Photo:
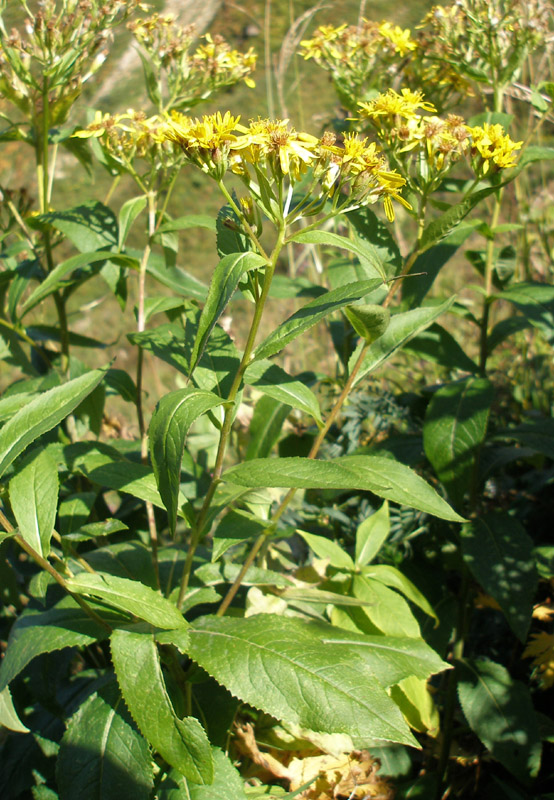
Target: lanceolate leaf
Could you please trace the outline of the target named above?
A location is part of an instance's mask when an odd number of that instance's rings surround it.
[[[349,571],[354,571],[355,566],[349,554],[336,542],[323,536],[316,535],[299,530],[298,532],[317,556],[322,559],[328,559],[331,566],[339,569],[343,569]]]
[[[377,495],[437,516],[441,518],[459,522],[463,520],[425,481],[409,468],[392,459],[378,456],[345,456],[329,461],[301,458],[257,459],[243,463],[225,472],[223,479],[236,484],[255,488],[264,487],[295,488],[320,488],[370,491]]]
[[[131,257],[107,251],[97,251],[95,252],[81,253],[66,260],[53,269],[45,279],[29,296],[21,308],[21,317],[27,313],[44,299],[62,286],[64,279],[77,269],[92,264],[109,260],[122,266],[137,267],[137,261]]]
[[[267,261],[261,256],[252,252],[240,252],[224,256],[218,264],[213,275],[204,307],[201,315],[190,361],[190,373],[194,370],[202,354],[209,336],[214,326],[226,307],[236,289],[241,278],[246,271],[263,266]]]
[[[437,615],[430,604],[419,590],[401,571],[390,565],[384,564],[377,564],[368,566],[363,569],[363,575],[368,578],[373,579],[399,591],[409,600],[419,607],[430,616],[437,620]]]
[[[483,515],[462,527],[462,550],[465,561],[475,578],[481,585],[484,591],[498,602],[515,634],[521,641],[525,642],[531,619],[532,606],[537,582],[537,576],[533,551],[533,542],[517,520],[505,513],[493,513]]]
[[[20,453],[34,440],[54,427],[66,417],[95,389],[105,374],[103,370],[94,370],[66,383],[44,392],[18,411],[4,426],[0,431],[0,477]]]
[[[13,703],[9,688],[6,686],[0,693],[0,728],[4,727],[12,731],[19,733],[29,733],[29,730],[20,720]]]
[[[207,617],[197,619],[191,632],[190,656],[220,683],[242,700],[282,720],[324,733],[346,733],[359,740],[373,737],[411,745],[415,743],[399,712],[376,679],[371,669],[354,646],[323,645],[324,636],[337,630],[328,624],[262,614],[247,619]]]
[[[269,396],[264,395],[257,401],[249,428],[249,441],[245,456],[246,459],[251,459],[268,456],[279,438],[284,423],[291,409],[290,407]]]
[[[136,219],[144,209],[147,203],[147,197],[143,195],[131,199],[124,203],[120,210],[119,215],[118,248],[120,251],[124,245],[131,227]]]
[[[460,665],[459,699],[465,716],[470,726],[490,752],[506,769],[524,783],[537,774],[540,764],[541,746],[535,712],[529,691],[523,683],[513,680],[504,666],[490,661],[478,660]]]
[[[93,603],[94,610],[109,624],[104,627],[87,616],[71,597],[65,597],[57,605],[45,612],[38,612],[34,610],[27,610],[20,616],[11,629],[7,650],[0,664],[0,691],[12,681],[35,656],[68,647],[88,645],[97,640],[105,639],[109,634],[109,625],[121,620],[123,616],[107,609],[98,610]]]
[[[164,681],[156,645],[152,633],[119,629],[113,632],[111,639],[111,652],[118,682],[125,702],[138,727],[153,747],[169,764],[195,783],[210,784],[213,779],[213,757],[208,739],[200,723],[192,717],[178,718],[170,701]]]
[[[149,430],[149,440],[152,463],[160,495],[168,512],[170,531],[174,533],[176,524],[182,461],[186,437],[190,427],[196,419],[210,409],[222,403],[222,399],[213,393],[191,388],[187,388],[166,394],[160,401],[152,417]]]
[[[269,360],[264,360],[251,363],[245,372],[244,382],[254,387],[259,391],[280,402],[302,411],[310,415],[318,422],[322,422],[319,404],[315,394],[304,384],[290,375],[283,369]]]
[[[50,550],[50,541],[55,524],[58,496],[58,475],[56,462],[47,448],[34,450],[22,469],[11,479],[9,486],[10,502],[22,537],[42,556],[46,557]]]
[[[360,281],[343,286],[321,295],[307,304],[275,329],[257,348],[254,355],[256,361],[267,358],[283,349],[287,344],[331,313],[364,297],[383,283],[379,278],[374,280]]]
[[[408,341],[429,326],[443,313],[448,309],[454,300],[450,299],[439,306],[424,307],[393,315],[387,329],[383,335],[371,344],[369,348],[354,382],[354,386],[365,376],[379,367]],[[363,344],[361,343],[349,359],[349,369],[351,370],[356,362]]]
[[[61,800],[72,800],[77,797],[84,800],[148,800],[153,786],[153,763],[147,742],[136,730],[115,685],[111,685],[88,698],[71,718],[61,742],[57,762],[57,782]]]
[[[97,598],[116,608],[163,629],[175,629],[188,626],[180,611],[172,603],[157,592],[138,581],[127,579],[104,573],[96,573],[82,572],[67,581],[68,589],[76,594]]]
[[[362,567],[370,563],[380,549],[390,532],[389,507],[386,500],[379,510],[369,517],[366,518],[358,527],[356,534],[355,557],[357,566]]]
[[[376,250],[373,246],[366,244],[363,240],[359,238],[355,241],[331,232],[318,230],[316,231],[298,232],[289,240],[297,243],[327,245],[347,250],[357,256],[367,269],[377,278],[384,280],[387,278],[384,266]]]
[[[494,396],[494,388],[486,378],[469,377],[470,378],[443,386],[434,394],[427,410],[423,434],[425,452],[440,479],[444,484],[455,503],[461,503],[465,492],[471,491],[477,472],[479,450],[485,438],[490,409]]]

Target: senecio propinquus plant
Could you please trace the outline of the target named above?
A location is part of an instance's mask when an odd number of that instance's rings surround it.
[[[541,742],[530,692],[501,662],[468,654],[471,611],[479,584],[486,602],[500,608],[517,642],[527,639],[537,578],[531,540],[516,516],[492,507],[480,458],[486,447],[495,390],[488,368],[491,353],[514,329],[491,319],[492,304],[501,299],[522,310],[516,325],[545,327],[544,318],[528,309],[552,302],[549,285],[511,280],[505,250],[497,247],[503,191],[530,163],[553,158],[552,148],[529,146],[531,132],[512,138],[503,104],[526,59],[548,39],[549,21],[540,3],[534,17],[517,2],[462,2],[432,9],[417,36],[388,22],[321,28],[300,49],[329,71],[348,115],[342,130],[315,135],[278,118],[245,120],[230,111],[191,116],[189,111],[214,93],[241,81],[253,86],[254,52],[241,53],[209,33],[199,45],[194,30],[146,9],[144,3],[50,1],[34,11],[20,0],[28,19],[26,36],[0,27],[2,92],[21,117],[7,118],[2,139],[30,145],[35,153],[39,210],[31,213],[28,195],[4,192],[0,287],[1,358],[21,371],[0,400],[0,571],[9,637],[0,668],[0,723],[12,732],[3,745],[1,789],[7,797],[205,800],[288,797],[322,800],[394,796],[390,775],[407,778],[406,791],[437,799],[468,785],[449,753],[472,732],[489,759],[514,775],[522,799],[540,770]],[[427,458],[426,479],[384,447],[366,447],[353,437],[341,451],[341,422],[362,398],[364,381],[406,346],[420,354],[425,333],[436,337],[443,379],[427,402],[421,440]],[[126,334],[137,358],[134,374],[110,365],[91,370],[74,352],[78,346],[101,352],[106,343],[70,330],[68,308],[76,290],[99,274],[123,309],[134,283],[136,326]],[[85,123],[69,122],[84,82],[100,68],[112,30],[125,21],[140,50],[150,110],[98,111]],[[52,208],[55,155],[60,144],[89,168],[93,155],[114,180],[107,199],[60,210]],[[434,279],[478,224],[487,246],[470,257],[482,278],[480,316],[452,296],[428,298]],[[171,197],[196,168],[210,178],[224,205],[215,220],[204,215],[172,218]],[[196,226],[215,233],[218,261],[208,285],[181,269],[177,232]],[[428,541],[427,580],[387,556],[402,513]],[[290,354],[320,322],[336,334],[337,359],[300,374],[290,372]],[[107,438],[106,397],[116,395],[136,412],[137,438]],[[477,364],[436,321],[448,310],[475,325]],[[172,387],[149,415],[147,353],[168,367]],[[544,687],[550,685],[551,643],[545,631],[527,645]],[[316,250],[328,267],[315,281],[295,276],[294,253]],[[223,318],[238,293],[251,303],[245,333],[231,337]],[[495,431],[506,459],[506,440],[536,445],[536,429],[529,423]],[[470,93],[494,105],[481,119],[454,113],[457,98]],[[366,509],[348,536],[333,537],[332,514],[346,526],[348,505]],[[108,205],[123,179],[136,189],[116,214]],[[536,91],[537,129],[547,118],[551,96]],[[491,224],[463,220],[491,199]],[[143,246],[134,250],[128,234],[139,218],[145,220]],[[57,323],[45,326],[35,315],[53,300]],[[316,530],[307,522],[315,499],[326,512]],[[280,301],[292,297],[296,309],[286,319]],[[338,249],[347,257],[327,262],[327,252]],[[550,577],[547,554],[542,552],[542,577]],[[78,253],[59,258],[62,242]],[[457,595],[446,589],[452,571]]]

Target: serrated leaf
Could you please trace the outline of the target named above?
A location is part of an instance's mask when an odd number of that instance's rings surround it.
[[[388,501],[385,501],[381,507],[373,514],[365,519],[358,527],[356,533],[355,557],[356,565],[362,567],[370,563],[380,549],[389,534],[390,528]]]
[[[507,514],[499,512],[483,515],[462,527],[461,534],[462,551],[464,559],[474,577],[481,585],[484,591],[497,601],[505,615],[511,628],[520,641],[525,642],[531,619],[532,605],[537,583],[537,577],[532,541],[518,521]]]
[[[494,387],[486,378],[470,377],[466,379],[442,386],[435,392],[427,409],[423,433],[423,439],[425,452],[437,475],[447,489],[455,504],[462,504],[464,493],[472,491],[477,475],[479,452],[485,438],[491,405],[494,399]]]
[[[47,611],[25,610],[12,627],[5,656],[0,663],[0,691],[14,679],[35,656],[74,646],[83,646],[106,638],[109,634],[109,625],[121,620],[122,616],[108,609],[99,610],[92,604],[93,608],[109,624],[105,627],[90,618],[70,597],[66,597],[55,606]]]
[[[309,414],[317,421],[322,423],[321,412],[317,398],[313,392],[304,384],[290,375],[283,369],[269,360],[255,361],[247,367],[244,376],[245,384],[250,385],[273,399]]]
[[[47,557],[50,551],[50,543],[55,523],[59,489],[57,465],[49,449],[35,449],[26,460],[22,468],[18,470],[9,483],[10,502],[21,536],[40,556]]]
[[[216,267],[209,288],[205,304],[201,314],[190,360],[190,372],[193,372],[203,352],[210,334],[234,293],[244,273],[252,269],[262,267],[267,261],[258,254],[251,252],[241,252],[227,255],[223,257]]]
[[[105,373],[99,369],[87,373],[66,383],[44,392],[18,411],[4,426],[0,431],[0,477],[20,453],[24,451],[27,446],[41,435],[53,428],[73,411],[99,384]]]
[[[206,800],[247,800],[243,781],[240,775],[231,762],[219,748],[213,747],[212,751],[214,762],[214,782],[209,786],[193,784],[175,770],[170,770],[159,787],[158,800]]]
[[[354,386],[369,373],[378,368],[408,341],[431,325],[434,321],[452,305],[453,297],[444,303],[437,306],[419,308],[393,315],[386,331],[381,337],[370,345],[354,382]],[[349,369],[351,371],[359,356],[364,343],[360,343],[350,358],[349,363]]]
[[[0,693],[0,729],[4,727],[17,733],[30,733],[29,729],[21,722],[14,706],[9,688],[6,686]]]
[[[463,712],[471,728],[496,759],[523,783],[529,783],[529,779],[537,774],[540,764],[541,748],[536,717],[531,697],[527,688],[523,683],[512,679],[505,667],[491,661],[478,660],[465,662],[459,666],[460,674],[458,693]]]
[[[323,646],[325,636],[336,631],[332,626],[317,622],[260,614],[246,619],[205,617],[196,620],[192,629],[189,655],[220,683],[240,699],[286,722],[301,725],[317,732],[344,733],[360,739],[372,737],[414,745],[414,740],[396,708],[375,678],[373,673],[355,647]]]
[[[128,715],[118,691],[113,691],[114,686],[108,686],[99,693],[89,696],[70,719],[61,742],[57,762],[57,783],[61,800],[130,800],[148,800],[153,786],[153,764],[147,741],[136,731]]]
[[[360,238],[355,241],[342,236],[328,231],[317,230],[313,231],[300,231],[292,236],[289,241],[305,244],[313,244],[326,245],[346,250],[352,253],[358,257],[368,272],[368,277],[371,275],[379,279],[379,284],[386,279],[387,275],[382,261],[378,253],[375,248]]]
[[[121,610],[160,628],[167,629],[186,628],[187,624],[179,610],[169,601],[156,591],[138,581],[127,579],[104,573],[96,573],[82,572],[72,578],[67,579],[67,586],[70,591],[76,594],[99,599],[111,606]]]
[[[159,492],[167,511],[170,531],[174,535],[177,518],[182,461],[186,439],[190,426],[200,416],[223,402],[221,398],[212,393],[193,388],[186,388],[166,394],[158,404],[152,417],[149,429],[149,442],[152,464]]]
[[[360,490],[370,491],[379,496],[458,523],[463,520],[425,481],[409,468],[392,459],[378,456],[344,456],[330,461],[325,461],[303,458],[257,459],[240,464],[224,473],[223,480],[240,485],[252,487],[305,488]]]
[[[278,352],[298,336],[335,311],[358,300],[360,300],[383,283],[380,279],[371,280],[360,281],[340,287],[321,295],[308,303],[279,326],[259,345],[254,354],[254,360],[258,361],[269,357]]]
[[[206,784],[212,782],[214,775],[213,757],[208,739],[200,723],[192,717],[178,718],[171,703],[164,681],[158,653],[153,634],[120,629],[113,632],[111,639],[111,652],[118,682],[127,707],[142,733],[150,743],[170,765],[195,783]]]
[[[298,529],[298,534],[303,538],[311,549],[319,558],[329,560],[330,565],[338,569],[345,569],[349,571],[353,571],[355,566],[349,554],[343,550],[337,542],[322,536],[311,534]]]

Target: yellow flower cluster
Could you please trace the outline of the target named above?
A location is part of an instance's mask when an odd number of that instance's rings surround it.
[[[334,134],[327,133],[320,139],[306,132],[298,132],[285,120],[260,119],[251,121],[248,127],[241,125],[238,118],[226,112],[193,119],[177,113],[170,115],[162,132],[163,137],[179,146],[189,161],[220,181],[228,168],[240,176],[254,194],[263,183],[266,187],[281,186],[286,178],[291,186],[311,169],[314,181],[318,184],[319,200],[334,196],[335,202],[344,206],[361,205],[383,200],[386,213],[390,220],[394,219],[393,199],[409,207],[399,194],[406,181],[396,172],[388,169],[384,158],[375,144],[351,134],[347,135],[342,144],[337,144]],[[256,176],[251,176],[251,168]]]
[[[300,54],[306,59],[313,59],[322,67],[330,72],[341,100],[346,107],[354,109],[357,101],[367,98],[371,90],[378,89],[384,74],[389,80],[401,69],[403,60],[407,59],[417,46],[409,29],[403,29],[387,21],[379,23],[363,19],[359,25],[322,26],[316,30],[312,38],[301,41]]]
[[[478,126],[467,128],[472,140],[472,155],[474,156],[476,172],[486,175],[491,168],[504,169],[513,167],[516,163],[515,152],[522,147],[523,141],[515,142],[504,131],[502,125],[484,123],[482,127]]]
[[[386,93],[380,94],[375,98],[369,102],[360,102],[358,106],[362,113],[362,117],[373,119],[384,116],[389,117],[399,117],[408,120],[417,118],[417,109],[433,112],[436,111],[435,106],[423,100],[424,94],[419,91],[415,92],[404,87],[399,95],[394,89],[389,89]]]
[[[150,156],[157,147],[158,151],[164,140],[163,131],[166,122],[157,115],[149,117],[143,112],[138,112],[131,109],[117,115],[103,114],[98,110],[93,121],[85,129],[76,131],[72,136],[83,139],[93,138],[101,140],[107,152],[114,157],[126,163],[130,163],[135,157],[142,158]]]
[[[256,66],[257,56],[252,47],[245,54],[231,48],[221,36],[206,34],[204,38],[206,43],[198,47],[192,58],[192,65],[198,68],[204,65],[212,76],[220,76],[225,73],[233,77],[233,82],[242,79],[249,88],[255,87],[255,83],[250,76]]]

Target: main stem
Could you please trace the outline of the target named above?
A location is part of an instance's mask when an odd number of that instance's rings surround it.
[[[139,284],[137,318],[137,331],[141,334],[145,329],[145,311],[146,277],[147,266],[151,251],[153,237],[156,231],[156,194],[151,190],[147,195],[148,203],[148,240],[141,259],[139,271]],[[137,413],[141,443],[141,459],[143,464],[148,464],[148,437],[145,424],[143,404],[143,380],[144,352],[140,345],[138,350],[136,379],[137,389],[136,401]],[[158,537],[153,504],[147,501],[146,508],[151,548],[152,561],[158,589],[160,586],[158,555]]]
[[[225,455],[235,414],[235,400],[240,389],[245,371],[249,364],[278,259],[285,242],[285,224],[281,223],[279,228],[277,241],[269,258],[265,271],[262,290],[256,305],[242,359],[234,379],[225,404],[225,413],[219,439],[218,449],[211,482],[191,535],[191,539],[183,571],[177,605],[181,608],[189,583],[193,560],[223,468]]]
[[[277,523],[298,490],[292,487],[286,494],[272,518],[272,524],[255,542],[239,573],[216,612],[216,616],[223,616],[238,591],[247,572],[269,536],[273,535]],[[364,361],[369,346],[367,342],[363,347],[349,376],[324,425],[319,432],[307,457],[314,460],[321,447],[330,428],[340,411],[353,386],[356,377]]]
[[[483,311],[480,326],[480,355],[479,362],[481,374],[485,374],[488,355],[488,332],[491,302],[492,298],[494,265],[494,230],[499,221],[501,209],[503,193],[503,189],[500,189],[495,196],[495,202],[491,222],[491,237],[487,241],[484,278],[485,284],[485,295],[483,303]]]

